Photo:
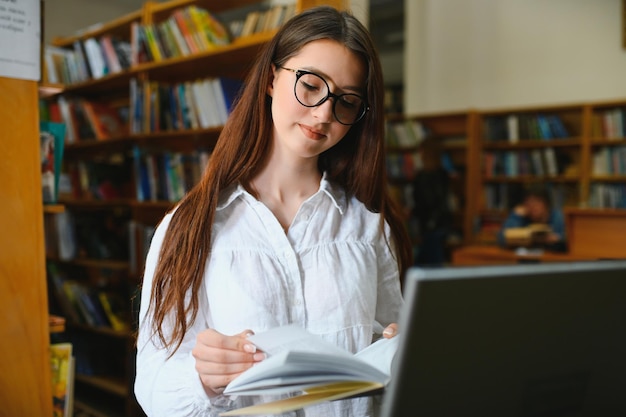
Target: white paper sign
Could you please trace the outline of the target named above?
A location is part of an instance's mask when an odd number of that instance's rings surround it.
[[[0,76],[38,81],[40,77],[40,0],[0,0]]]

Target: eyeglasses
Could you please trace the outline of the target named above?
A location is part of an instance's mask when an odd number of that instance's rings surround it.
[[[304,70],[297,70],[284,67],[279,67],[297,74],[294,86],[294,94],[299,103],[306,107],[316,107],[321,105],[330,98],[333,98],[332,110],[336,119],[340,124],[347,125],[353,125],[360,121],[369,109],[363,98],[359,95],[350,93],[337,95],[330,92],[329,86],[326,80],[318,74]]]

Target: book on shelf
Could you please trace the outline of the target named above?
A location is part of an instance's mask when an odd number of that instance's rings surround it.
[[[50,288],[53,299],[51,305],[56,307],[62,315],[66,317],[70,324],[82,324],[93,327],[101,327],[110,328],[117,331],[125,331],[130,329],[130,321],[126,309],[127,305],[119,294],[108,290],[92,287],[73,279],[69,279],[64,272],[52,261],[46,266],[50,281]]]
[[[150,133],[163,131],[218,127],[225,123],[242,86],[242,81],[232,78],[221,77],[200,79],[178,83],[141,82],[132,78],[130,85],[130,128],[132,133]]]
[[[593,183],[590,188],[589,199],[588,203],[589,207],[607,209],[605,208],[616,209],[626,209],[626,185],[622,184]]]
[[[407,121],[392,122],[388,122],[386,126],[386,138],[388,146],[412,148],[419,146],[429,133],[422,123],[416,120],[405,120]]]
[[[109,68],[105,60],[103,51],[97,39],[93,38],[88,38],[83,41],[83,45],[86,58],[92,78],[97,79],[101,78],[108,74]]]
[[[608,147],[606,146],[599,149],[595,150],[592,156],[592,175],[596,176],[617,175],[626,175],[626,146],[622,146]]]
[[[626,108],[620,107],[615,107],[617,108],[605,109],[594,112],[592,120],[592,133],[595,138],[604,138],[613,140],[626,138]]]
[[[110,35],[104,35],[99,38],[93,37],[75,41],[66,47],[48,45],[44,46],[44,61],[46,80],[51,83],[74,84],[104,77],[105,75],[118,73],[131,67],[131,46],[129,42]]]
[[[168,18],[163,21],[143,24],[134,21],[131,25],[131,37],[129,45],[130,56],[129,61],[136,64],[163,60],[208,51],[218,46],[227,45],[231,42],[230,34],[219,18],[205,9],[194,5],[191,5],[174,10]]]
[[[53,309],[66,318],[67,322],[72,323],[81,323],[81,318],[77,311],[65,292],[64,284],[67,279],[54,262],[48,262],[46,266],[49,284],[49,294],[51,295],[50,302],[51,309]]]
[[[278,4],[263,10],[255,10],[248,13],[245,18],[241,26],[241,29],[238,34],[239,37],[245,37],[256,33],[260,33],[275,30],[288,20],[295,15],[295,2],[282,5]]]
[[[67,126],[67,130],[65,142],[71,144],[86,140],[96,140],[99,134],[104,135],[103,131],[109,127],[100,125],[102,122],[92,115],[88,114],[85,108],[85,100],[74,98],[68,98],[61,96],[56,103],[59,108],[59,113],[63,123]]]
[[[73,408],[74,364],[74,359],[72,353],[72,343],[54,343],[50,345],[50,357],[51,365],[52,389],[53,417],[69,417],[73,415]]]
[[[103,140],[122,135],[128,133],[128,129],[119,112],[116,108],[105,103],[85,100],[81,100],[76,104],[82,106],[82,110],[97,140]]]
[[[40,121],[40,155],[43,199],[43,203],[55,203],[58,201],[59,189],[59,182],[64,151],[65,131],[66,127],[65,124],[46,121]]]
[[[199,182],[208,162],[210,153],[205,150],[196,150],[190,153],[170,152],[145,152],[137,145],[133,150],[133,164],[137,201],[163,201],[178,202],[194,186]]]
[[[509,114],[502,116],[490,116],[485,119],[484,126],[484,136],[487,141],[507,141],[510,143],[517,143],[521,140],[537,139],[544,140],[561,139],[570,137],[571,135],[561,117],[557,114]]]
[[[573,164],[572,158],[565,152],[549,147],[526,150],[485,152],[483,156],[483,164],[484,174],[486,178],[492,178],[500,176],[511,178],[522,176],[553,177],[566,174],[571,175],[571,168]]]
[[[77,251],[73,215],[68,211],[64,211],[59,213],[49,213],[44,216],[45,244],[45,248],[46,256],[50,258],[54,258],[62,260],[69,260],[74,258]]]
[[[381,339],[354,355],[325,341],[321,338],[295,326],[284,326],[251,336],[249,340],[266,353],[268,357],[236,378],[227,385],[224,394],[231,395],[294,394],[297,396],[286,399],[256,405],[226,412],[222,416],[239,415],[276,414],[295,410],[318,403],[359,395],[380,393],[390,379],[393,358],[397,348],[398,338]]]
[[[127,311],[128,311],[126,303],[122,300],[119,294],[109,291],[100,291],[97,295],[101,306],[105,314],[109,324],[112,329],[118,331],[128,331],[130,328],[130,323]]]

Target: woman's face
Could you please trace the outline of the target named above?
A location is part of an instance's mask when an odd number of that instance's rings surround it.
[[[294,158],[316,158],[322,153],[336,144],[346,135],[351,127],[339,123],[333,114],[333,103],[336,98],[330,98],[318,107],[305,107],[295,98],[294,87],[297,77],[294,72],[281,68],[273,68],[273,77],[268,88],[268,93],[272,98],[273,136],[274,152],[279,152]],[[317,40],[307,44],[294,56],[284,63],[283,67],[295,70],[306,70],[321,76],[328,84],[331,93],[338,95],[348,93],[357,94],[365,99],[365,83],[366,75],[365,66],[360,58],[340,43],[330,40]]]

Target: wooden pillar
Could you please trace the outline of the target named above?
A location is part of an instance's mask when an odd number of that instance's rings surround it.
[[[0,164],[0,315],[1,319],[0,330],[0,400],[3,415],[15,417],[52,416],[51,376],[50,371],[47,291],[46,287],[41,179],[39,156],[38,102],[37,82],[0,78],[0,153],[2,160]]]

